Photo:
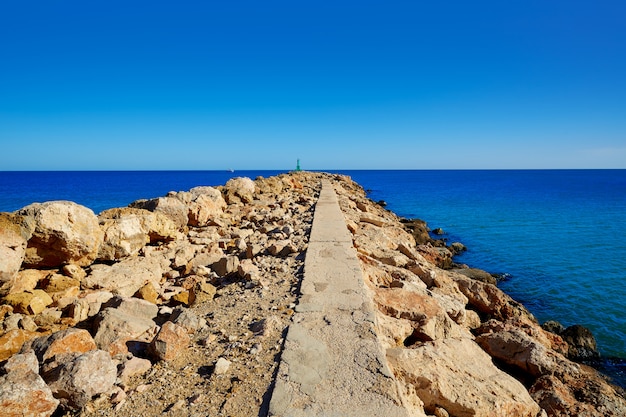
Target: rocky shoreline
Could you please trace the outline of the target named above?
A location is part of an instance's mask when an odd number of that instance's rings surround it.
[[[171,416],[266,416],[287,327],[298,300],[298,290],[315,206],[322,178],[332,181],[354,242],[377,315],[377,334],[399,388],[398,401],[414,416],[626,416],[625,393],[592,368],[579,362],[597,354],[592,335],[579,325],[562,330],[555,322],[542,325],[521,305],[499,290],[491,274],[453,263],[453,252],[464,250],[461,244],[446,245],[430,236],[425,222],[404,220],[367,198],[365,191],[348,177],[321,173],[298,172],[267,178],[237,178],[220,187],[199,187],[96,214],[72,202],[35,203],[13,213],[0,213],[0,410],[3,415]]]

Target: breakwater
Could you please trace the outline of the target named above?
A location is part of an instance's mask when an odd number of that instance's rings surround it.
[[[466,268],[452,269],[450,248],[419,240],[418,225],[412,225],[413,232],[395,215],[369,200],[362,188],[347,177],[313,173],[298,173],[265,179],[229,181],[224,187],[200,187],[149,200],[138,200],[129,207],[96,214],[69,202],[34,205],[3,217],[4,231],[12,231],[7,248],[18,252],[17,260],[3,270],[4,312],[3,329],[9,360],[4,366],[7,387],[26,377],[45,383],[32,384],[41,400],[46,392],[50,409],[60,405],[83,415],[125,415],[130,410],[145,410],[145,416],[167,411],[173,413],[251,415],[266,413],[283,337],[302,301],[299,284],[313,214],[323,178],[333,186],[362,269],[363,279],[376,315],[372,325],[396,385],[397,403],[414,415],[494,415],[556,415],[623,415],[625,404],[622,392],[606,383],[594,370],[577,363],[569,347],[583,347],[541,327],[526,309],[495,287],[483,273]],[[85,390],[75,383],[79,368],[92,363],[91,373],[100,384]],[[136,328],[121,328],[114,323],[128,322],[130,317],[137,318]],[[30,392],[23,388],[2,391],[18,395]]]

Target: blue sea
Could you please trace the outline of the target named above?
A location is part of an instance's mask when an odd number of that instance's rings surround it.
[[[349,175],[366,189],[373,200],[386,200],[387,208],[404,217],[424,219],[431,228],[443,228],[449,242],[460,241],[469,249],[455,261],[507,276],[498,286],[524,305],[541,321],[556,320],[565,325],[582,324],[593,331],[604,359],[604,370],[622,386],[626,385],[624,362],[610,358],[626,358],[626,170],[416,170],[412,171],[332,171]],[[34,201],[69,200],[85,205],[97,213],[108,208],[125,206],[137,199],[161,196],[170,191],[186,190],[199,185],[220,185],[235,176],[272,176],[282,171],[198,171],[56,172],[0,172],[0,211],[14,211]]]

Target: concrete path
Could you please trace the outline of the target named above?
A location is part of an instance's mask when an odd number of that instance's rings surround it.
[[[299,302],[287,335],[275,386],[270,403],[270,415],[278,417],[321,417],[408,416],[408,412],[401,406],[396,383],[387,366],[384,354],[375,334],[375,318],[371,298],[367,295],[359,262],[348,230],[331,183],[323,180],[321,194],[316,206],[313,224],[305,261],[305,267]]]

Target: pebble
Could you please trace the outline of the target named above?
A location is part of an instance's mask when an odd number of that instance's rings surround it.
[[[229,369],[231,365],[231,361],[228,360],[224,358],[220,357],[217,361],[215,365],[214,373],[218,375],[225,374]]]

